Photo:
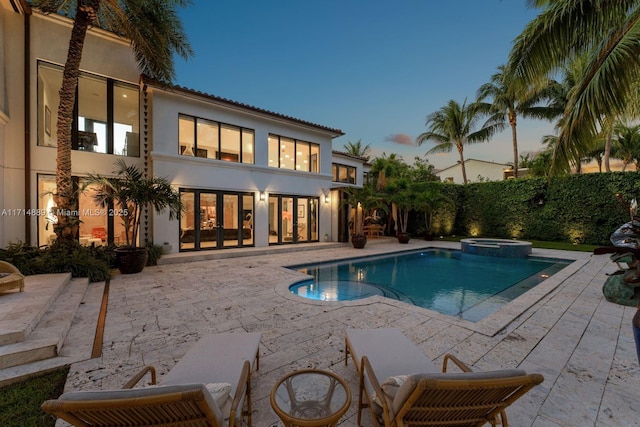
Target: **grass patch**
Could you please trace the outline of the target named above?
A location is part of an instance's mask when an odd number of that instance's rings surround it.
[[[0,425],[4,427],[23,427],[27,426],[40,427],[53,427],[56,421],[54,417],[42,411],[39,406],[46,400],[57,398],[62,394],[69,368],[59,370],[32,378],[0,389]]]
[[[600,247],[599,245],[577,244],[566,242],[556,242],[533,240],[523,239],[524,241],[531,242],[534,248],[547,249],[565,250],[572,251],[593,252],[594,248]],[[444,236],[441,238],[436,238],[433,240],[437,240],[453,242],[459,242],[461,239],[470,238],[469,236]]]

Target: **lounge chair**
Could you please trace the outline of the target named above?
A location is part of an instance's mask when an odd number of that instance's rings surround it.
[[[125,384],[123,390],[67,392],[57,399],[43,402],[42,409],[76,426],[193,426],[234,427],[246,414],[248,425],[252,426],[251,411],[251,366],[254,361],[259,370],[259,351],[260,333],[226,333],[206,336],[199,340],[165,376],[157,387],[133,388],[148,372],[151,376],[151,384],[156,384],[156,372],[152,366],[146,367]],[[242,409],[246,401],[246,411]]]
[[[0,261],[0,292],[5,292],[9,290],[18,289],[20,293],[24,291],[24,277],[21,273],[19,269],[13,265],[9,263],[4,261]]]
[[[540,374],[527,374],[521,370],[506,370],[486,372],[472,372],[470,368],[450,354],[445,355],[441,374],[437,372],[430,360],[397,329],[354,330],[349,328],[346,332],[346,354],[351,354],[359,375],[358,425],[361,424],[362,409],[368,407],[375,425],[388,427],[417,426],[437,426],[478,427],[487,424],[509,427],[505,409],[529,390],[544,380]],[[456,373],[447,373],[447,363],[453,361],[462,372]]]

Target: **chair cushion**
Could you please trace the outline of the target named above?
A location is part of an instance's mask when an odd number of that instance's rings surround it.
[[[437,372],[438,370],[426,354],[402,333],[398,328],[380,328],[378,329],[347,329],[346,334],[355,363],[359,371],[362,356],[367,356],[379,382],[389,377],[421,372]]]
[[[502,370],[498,371],[473,372],[453,373],[424,373],[409,375],[405,381],[398,390],[393,400],[392,406],[392,410],[395,415],[398,412],[405,402],[413,392],[421,379],[436,380],[454,380],[467,381],[506,378],[526,375],[526,372],[522,370]]]
[[[399,375],[395,376],[389,377],[380,385],[383,392],[385,398],[387,398],[387,402],[390,403],[392,402],[400,387],[406,380],[408,376],[406,375]],[[380,398],[374,393],[372,397],[372,400],[379,405],[382,406],[380,402]]]
[[[399,389],[409,376],[406,375],[400,375],[396,376],[389,377],[380,385],[383,392],[384,397],[381,397],[385,399],[388,409],[392,407],[393,401]],[[382,404],[379,396],[374,392],[371,399],[374,404],[373,410],[376,415],[382,415]]]
[[[244,364],[247,359],[252,365],[257,354],[262,333],[221,333],[202,337],[159,382],[163,385],[172,385],[188,383],[228,383],[233,385],[229,395],[234,396],[238,380]]]
[[[204,385],[218,407],[221,411],[225,419],[228,420],[230,413],[232,402],[232,398],[230,394],[232,387],[232,385],[228,383],[209,383]]]

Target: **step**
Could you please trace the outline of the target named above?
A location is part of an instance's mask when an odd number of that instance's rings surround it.
[[[29,276],[25,277],[25,287],[24,292],[9,292],[0,294],[0,346],[24,341],[56,300],[72,277],[69,272],[59,274],[46,274]]]
[[[104,282],[88,284],[83,298],[76,310],[63,343],[57,348],[56,357],[49,358],[4,369],[0,369],[0,388],[47,372],[54,371],[78,362],[90,359],[104,289]],[[55,306],[55,311],[64,311],[63,307],[65,295],[61,295]],[[87,281],[84,279],[73,279],[69,287],[76,286],[75,281]],[[33,334],[39,334],[39,324]],[[49,322],[49,327],[53,325]]]
[[[58,350],[62,345],[70,328],[76,312],[81,303],[88,286],[88,279],[73,279],[65,286],[52,304],[48,304],[48,308],[36,326],[24,340],[14,343],[0,346],[0,369],[4,369],[19,365],[55,357],[58,355]]]

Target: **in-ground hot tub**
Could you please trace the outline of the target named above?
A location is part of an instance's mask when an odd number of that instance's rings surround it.
[[[527,258],[531,253],[532,247],[532,243],[523,241],[503,239],[478,238],[461,239],[461,251],[465,253],[484,256],[492,256],[510,258]]]

